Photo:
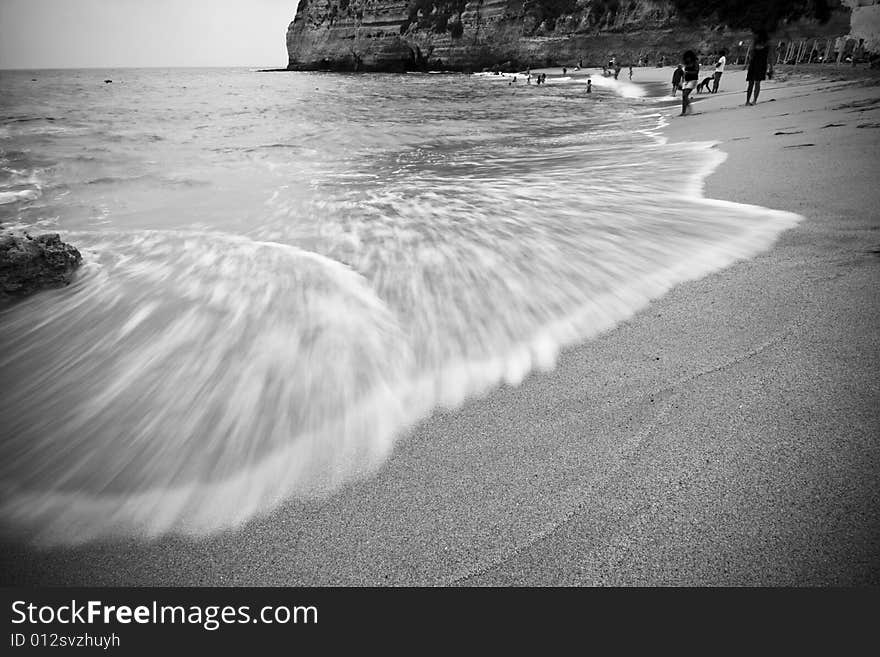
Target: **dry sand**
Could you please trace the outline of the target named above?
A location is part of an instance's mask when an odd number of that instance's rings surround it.
[[[716,96],[699,95],[695,115],[676,119],[677,107],[667,107],[669,140],[715,140],[730,158],[706,183],[707,196],[797,212],[806,219],[763,255],[675,289],[614,331],[564,353],[555,371],[531,376],[519,388],[504,388],[454,411],[439,412],[418,427],[379,474],[318,505],[290,504],[236,532],[197,542],[173,538],[146,545],[134,541],[39,553],[13,544],[3,547],[4,583],[307,585],[311,584],[638,585],[880,585],[880,332],[880,188],[877,178],[880,149],[880,87],[872,81],[830,81],[796,76],[766,83],[757,107],[743,107],[744,74],[729,69]],[[667,80],[672,71],[636,68],[634,81]]]

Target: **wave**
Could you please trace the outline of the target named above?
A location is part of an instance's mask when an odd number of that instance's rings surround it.
[[[69,288],[41,293],[0,312],[0,377],[16,384],[0,398],[0,516],[10,529],[40,544],[72,544],[114,536],[156,537],[168,533],[198,536],[233,528],[293,497],[309,499],[326,495],[379,469],[410,426],[441,406],[452,407],[503,384],[516,385],[535,369],[552,369],[560,350],[613,328],[674,286],[758,253],[801,218],[795,214],[702,198],[703,181],[725,158],[713,143],[667,144],[657,132],[658,117],[630,121],[617,130],[544,130],[539,141],[521,136],[510,126],[495,127],[500,140],[475,139],[452,148],[441,138],[413,149],[390,148],[372,156],[367,167],[314,179],[312,202],[274,192],[248,236],[197,230],[127,230],[64,234],[83,251],[86,267]]]
[[[26,190],[8,191],[0,191],[0,205],[9,204],[24,201],[32,201],[37,199],[40,197],[41,193],[39,189],[24,189]]]

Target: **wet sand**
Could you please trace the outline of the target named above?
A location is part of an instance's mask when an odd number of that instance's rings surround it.
[[[0,557],[4,584],[231,585],[449,585],[859,585],[880,583],[880,266],[880,89],[875,80],[824,80],[796,76],[766,82],[757,107],[744,107],[744,73],[729,69],[716,96],[699,95],[693,116],[678,119],[676,107],[666,108],[668,140],[714,141],[730,157],[705,183],[706,196],[796,212],[806,218],[762,255],[676,288],[612,332],[563,353],[555,371],[530,376],[520,387],[501,389],[455,410],[437,412],[400,442],[393,457],[377,475],[320,502],[293,502],[232,532],[197,541],[172,537],[148,543],[135,540],[40,551],[6,540]],[[672,69],[635,69],[633,82],[665,81]]]

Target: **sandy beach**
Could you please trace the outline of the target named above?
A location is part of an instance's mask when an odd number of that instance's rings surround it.
[[[519,387],[505,387],[454,410],[440,410],[413,430],[378,474],[318,503],[291,502],[236,531],[197,541],[173,536],[149,543],[134,540],[43,551],[8,541],[2,548],[3,584],[191,585],[880,585],[880,293],[880,187],[877,182],[880,135],[880,77],[859,77],[846,67],[814,73],[784,71],[764,85],[757,107],[744,107],[744,72],[730,66],[716,95],[699,94],[691,116],[679,118],[677,106],[663,107],[668,141],[711,141],[729,157],[705,182],[706,197],[799,213],[805,219],[762,255],[676,288],[614,330],[563,353],[554,371],[530,376]],[[672,69],[635,68],[633,82],[667,82]]]

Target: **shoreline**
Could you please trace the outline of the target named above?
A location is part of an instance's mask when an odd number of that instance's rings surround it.
[[[880,112],[868,105],[831,108],[878,99],[879,88],[817,80],[767,84],[756,107],[742,108],[741,71],[722,78],[723,94],[699,96],[693,117],[671,117],[660,133],[670,141],[717,141],[728,158],[701,182],[704,197],[794,212],[806,218],[760,254],[674,288],[630,319],[589,341],[563,350],[554,371],[532,374],[518,387],[505,386],[451,411],[439,409],[397,443],[393,458],[376,474],[317,504],[290,502],[236,530],[198,541],[173,536],[149,543],[127,540],[45,551],[6,545],[2,566],[5,584],[278,585],[366,584],[581,585],[859,585],[880,583],[880,511],[880,457],[875,436],[880,419],[878,384],[878,256],[869,249],[879,245],[878,192],[873,182],[880,131],[856,126],[880,121]],[[823,159],[809,149],[825,147]]]

